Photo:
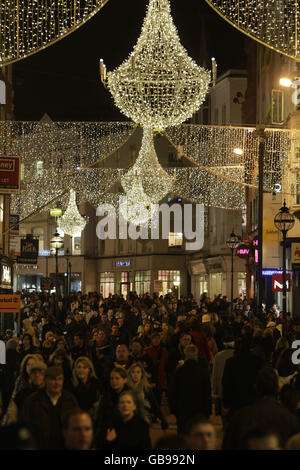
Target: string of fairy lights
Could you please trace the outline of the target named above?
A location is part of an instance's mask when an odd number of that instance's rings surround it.
[[[4,66],[24,58],[45,48],[76,30],[100,10],[109,0],[47,0],[46,2],[41,0],[1,0],[0,11],[0,67]]]
[[[224,0],[205,0],[219,15],[245,34],[282,54],[284,54],[294,59],[300,60],[300,39],[299,35],[300,27],[300,19],[299,2],[292,0]]]
[[[24,166],[21,185],[21,194],[11,196],[12,211],[25,217],[72,188],[79,193],[79,202],[89,201],[95,208],[101,203],[103,192],[118,183],[117,192],[122,190],[121,182],[131,169],[119,167],[131,164],[126,158],[132,141],[136,141],[134,134],[136,127],[130,123],[63,123],[51,124],[2,121],[0,125],[0,151],[8,155],[19,155]],[[183,125],[167,129],[166,135],[177,153],[181,155],[186,162],[182,161],[186,168],[169,168],[165,166],[163,170],[173,185],[168,192],[177,194],[190,200],[211,206],[232,209],[240,209],[244,202],[244,186],[257,186],[258,145],[252,129],[242,128],[191,125]],[[286,174],[292,142],[300,138],[300,133],[283,130],[266,129],[264,176],[265,188],[271,190],[275,184],[281,184]],[[67,207],[68,196],[64,196],[61,202],[63,210]],[[242,154],[237,156],[234,152],[235,148],[241,150]],[[161,154],[159,139],[157,149]],[[77,167],[78,162],[83,162],[83,166]],[[106,169],[101,167],[106,160]],[[62,151],[64,158],[62,162]]]

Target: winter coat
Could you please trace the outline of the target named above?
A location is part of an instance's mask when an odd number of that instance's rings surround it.
[[[79,407],[76,398],[71,393],[64,390],[55,406],[52,403],[45,390],[40,390],[30,395],[25,401],[19,415],[19,423],[26,423],[34,429],[39,449],[58,449],[62,448],[63,442],[61,431],[62,427],[62,418],[65,413],[70,410]]]
[[[157,347],[152,344],[147,348],[145,348],[145,351],[149,356],[152,360],[154,365],[154,374],[152,378],[153,383],[156,383],[157,389],[160,390],[167,390],[168,386],[167,385],[167,378],[166,369],[168,358],[168,353],[166,348],[161,345]]]

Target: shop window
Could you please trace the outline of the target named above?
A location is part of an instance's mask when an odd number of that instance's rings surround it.
[[[246,296],[246,273],[242,272],[239,272],[238,275],[238,291],[240,297],[241,295],[244,299]]]
[[[282,124],[284,121],[284,114],[283,116],[284,110],[284,96],[283,91],[279,90],[272,90],[272,108],[271,116],[272,124]]]
[[[163,282],[163,289],[162,294],[165,295],[168,293],[173,292],[178,292],[178,295],[180,295],[180,284],[181,280],[180,271],[178,270],[159,270],[158,273],[158,280],[164,281]]]
[[[151,271],[149,270],[147,271],[136,271],[135,274],[135,290],[137,294],[138,295],[142,295],[146,293],[150,293],[151,285]]]
[[[179,233],[170,232],[169,234],[168,245],[169,247],[178,246],[182,246],[183,242],[183,233],[177,232]]]
[[[113,272],[103,272],[105,273],[100,273],[100,293],[104,298],[108,298],[109,294],[114,294],[115,292],[115,273]]]

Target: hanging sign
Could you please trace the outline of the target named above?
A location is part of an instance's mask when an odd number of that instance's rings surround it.
[[[11,157],[8,157],[0,155],[0,194],[19,194],[20,190],[20,158],[15,156]]]
[[[275,292],[283,292],[283,274],[278,273],[272,275],[272,291]],[[287,292],[290,292],[291,288],[291,275],[288,273],[286,273],[286,288]]]
[[[22,264],[37,264],[37,260],[39,248],[39,240],[37,239],[33,239],[31,235],[27,235],[26,239],[21,239],[21,255],[17,257],[17,263]]]

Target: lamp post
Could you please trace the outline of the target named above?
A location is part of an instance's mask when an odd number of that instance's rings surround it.
[[[233,305],[233,279],[234,281],[233,260],[234,250],[237,248],[240,243],[240,237],[235,234],[233,230],[225,244],[231,249],[231,309]]]
[[[283,240],[283,255],[282,259],[283,267],[283,282],[282,305],[282,310],[285,319],[286,316],[286,291],[287,293],[286,286],[286,236],[288,231],[292,229],[295,223],[295,219],[294,215],[289,212],[289,208],[286,205],[285,200],[282,208],[281,207],[279,212],[275,216],[274,220],[274,224],[278,230],[282,232]]]
[[[69,300],[70,294],[70,278],[69,267],[71,263],[69,263],[70,256],[70,252],[68,248],[66,251],[66,256],[65,256],[67,264],[67,309],[69,312],[69,308],[70,298]]]
[[[50,241],[50,246],[53,251],[55,250],[56,264],[56,274],[55,279],[56,297],[55,301],[56,309],[56,318],[58,315],[58,266],[58,250],[63,247],[63,240],[59,235],[59,234],[56,229],[56,231],[53,237]]]

